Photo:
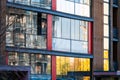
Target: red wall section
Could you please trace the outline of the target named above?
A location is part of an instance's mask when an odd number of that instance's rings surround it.
[[[93,37],[92,39],[93,31],[93,23],[92,22],[88,22],[88,53],[91,54],[93,53]]]
[[[56,0],[52,0],[52,10],[56,10]]]

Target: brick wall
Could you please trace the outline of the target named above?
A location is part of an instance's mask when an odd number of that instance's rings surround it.
[[[3,64],[5,64],[5,32],[6,18],[6,0],[0,0],[0,65]]]
[[[92,17],[94,18],[93,29],[93,52],[94,56],[93,63],[93,68],[95,72],[96,70],[99,71],[99,70],[103,70],[103,0],[91,0],[93,1],[92,6]]]

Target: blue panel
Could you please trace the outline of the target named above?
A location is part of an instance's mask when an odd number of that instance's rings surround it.
[[[25,48],[11,47],[7,46],[6,49],[6,51],[15,52],[25,53],[29,53],[40,54],[38,53],[43,54],[49,55],[62,56],[72,57],[85,58],[93,58],[93,55],[86,53],[87,54],[82,53],[78,53],[66,52],[56,51],[50,50],[52,51],[41,49],[37,49]]]
[[[93,23],[93,18],[86,17],[80,16],[75,15],[61,12],[57,11],[50,10],[36,7],[26,5],[20,4],[15,3],[7,2],[7,6],[9,7],[13,7],[22,9],[30,11],[40,12],[50,14],[59,16],[69,18],[75,19],[88,21],[92,21]]]

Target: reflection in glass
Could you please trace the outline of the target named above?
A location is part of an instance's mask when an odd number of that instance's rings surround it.
[[[108,51],[109,47],[109,39],[108,38],[104,38],[104,49],[107,49]]]
[[[83,16],[90,17],[90,1],[92,0],[57,0],[57,11],[59,11],[72,14]],[[70,6],[69,7],[69,5],[70,5]]]
[[[79,79],[84,77],[82,76],[78,75],[80,76],[76,75],[75,74],[75,73],[79,74],[83,74],[80,72],[86,71],[90,71],[90,59],[79,58],[67,57],[63,57],[57,56],[57,61],[56,62],[57,66],[56,64],[57,70],[57,79],[61,79],[70,80],[68,79],[81,80]]]
[[[109,71],[109,60],[107,59],[105,60],[104,58],[104,71]]]
[[[31,66],[31,74],[39,74],[44,75],[51,74],[51,57],[48,55],[35,54],[25,53],[10,52],[9,51],[8,56],[9,60],[8,58],[8,63],[9,65],[20,66]]]
[[[88,26],[89,28],[88,23],[89,22],[77,20],[66,18],[55,16],[53,16],[53,30],[52,35],[53,33],[52,44],[52,48],[53,50],[64,51],[72,52],[81,53],[87,53],[88,49],[87,51],[88,45],[87,47],[88,43]]]
[[[104,25],[104,36],[108,37],[109,35],[109,26],[105,24]]]
[[[70,38],[70,19],[66,18],[62,18],[62,38]]]
[[[104,14],[108,15],[109,13],[109,4],[108,3],[104,3]]]
[[[6,1],[11,2],[21,4],[33,6],[42,8],[51,9],[51,0],[8,0]]]
[[[52,42],[53,40],[52,44],[52,48],[53,50],[64,51],[68,51],[69,53],[70,49],[70,40],[68,39],[69,40],[65,39],[62,39],[52,38]]]
[[[46,47],[46,37],[47,33],[46,35],[47,22],[43,21],[43,18],[47,21],[46,17],[43,16],[47,14],[42,14],[41,16],[43,17],[39,19],[41,19],[39,22],[37,16],[38,16],[37,13],[28,11],[24,11],[24,10],[17,9],[17,12],[16,9],[9,8],[8,10],[9,10],[6,17],[7,21],[6,19],[7,22],[5,23],[10,25],[7,27],[9,27],[6,31],[6,45],[9,46],[25,47],[28,48],[40,48],[45,49]],[[42,27],[42,30],[40,31],[38,29],[38,21],[41,25],[39,26]],[[39,35],[36,33],[41,32],[42,34]],[[44,30],[43,28],[44,26],[45,28]],[[20,11],[21,13],[18,12]]]

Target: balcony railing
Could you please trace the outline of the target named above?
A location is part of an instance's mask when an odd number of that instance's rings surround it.
[[[113,28],[113,41],[118,41],[118,29],[117,28]]]

